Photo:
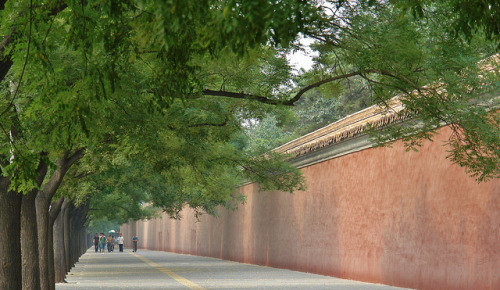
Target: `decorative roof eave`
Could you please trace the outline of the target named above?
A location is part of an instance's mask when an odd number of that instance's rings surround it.
[[[386,106],[373,105],[360,111],[345,117],[342,119],[301,137],[272,150],[278,153],[290,154],[295,157],[338,143],[366,133],[367,127],[379,128],[400,122],[408,118],[407,114],[400,114],[404,106],[397,96],[387,102]]]

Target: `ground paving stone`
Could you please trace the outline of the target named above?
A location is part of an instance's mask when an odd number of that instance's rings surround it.
[[[67,276],[67,283],[56,283],[56,290],[73,289],[77,290],[86,289],[338,289],[347,290],[370,289],[383,290],[404,289],[383,285],[366,283],[307,273],[239,263],[212,258],[177,254],[165,252],[141,250],[135,253],[127,249],[122,253],[116,251],[111,253],[95,253],[92,248],[79,259],[79,261]]]

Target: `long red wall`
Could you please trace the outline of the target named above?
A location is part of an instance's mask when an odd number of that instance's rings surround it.
[[[247,202],[236,211],[222,210],[218,218],[203,215],[198,223],[189,209],[184,210],[181,221],[170,220],[168,217],[125,225],[121,228],[130,244],[131,235],[137,234],[140,238],[140,248],[214,257],[242,262],[310,272],[356,280],[421,289],[500,289],[500,179],[478,184],[461,168],[445,159],[447,153],[442,141],[426,142],[418,153],[405,151],[400,143],[390,148],[372,148],[319,163],[302,169],[308,184],[308,190],[291,194],[279,192],[258,192],[258,185],[252,183],[239,189],[247,195]],[[442,140],[449,136],[444,128]]]

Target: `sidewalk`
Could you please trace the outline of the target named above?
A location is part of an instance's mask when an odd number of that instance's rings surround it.
[[[365,283],[306,273],[239,263],[211,258],[143,250],[133,253],[128,248],[122,253],[117,251],[103,254],[97,253],[91,247],[82,257],[66,278],[68,283],[61,283],[56,285],[56,290],[71,289],[240,289],[244,288],[251,289],[375,289],[403,289],[384,285]]]

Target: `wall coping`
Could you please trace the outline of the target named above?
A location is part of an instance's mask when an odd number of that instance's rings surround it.
[[[274,149],[273,151],[279,153],[292,155],[294,165],[298,167],[303,167],[332,158],[347,154],[368,148],[374,146],[367,133],[368,127],[379,128],[403,121],[409,117],[403,113],[404,105],[400,100],[398,96],[388,100],[384,106],[376,105],[371,106],[341,119],[324,127],[296,139]]]

